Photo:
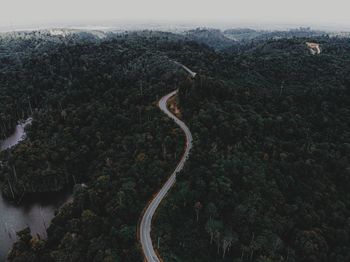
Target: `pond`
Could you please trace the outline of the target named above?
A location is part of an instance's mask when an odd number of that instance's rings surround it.
[[[72,200],[72,196],[71,192],[62,192],[58,193],[49,193],[33,195],[24,197],[19,205],[5,200],[0,193],[0,261],[5,261],[8,253],[12,245],[17,239],[16,233],[26,227],[30,227],[32,235],[38,235],[44,239],[46,236],[46,230],[55,214],[55,211],[65,203]],[[19,123],[16,127],[14,134],[1,142],[1,150],[5,150],[14,146],[26,138],[25,127],[31,124],[32,120],[33,119],[29,118],[28,119]]]

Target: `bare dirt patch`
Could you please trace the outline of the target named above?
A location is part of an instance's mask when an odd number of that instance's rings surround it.
[[[306,42],[306,44],[312,55],[320,54],[321,53],[321,49],[319,44],[317,43],[310,42]]]
[[[171,112],[178,118],[181,119],[182,117],[181,111],[180,110],[178,106],[178,99],[176,94],[175,96],[171,97],[168,101],[168,107]]]

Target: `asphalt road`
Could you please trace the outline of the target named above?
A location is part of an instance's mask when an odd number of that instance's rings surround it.
[[[176,61],[172,60],[169,60],[175,63],[177,65],[182,68],[188,73],[189,73],[192,78],[195,78],[197,74],[197,73],[194,72],[184,65]]]
[[[143,215],[140,225],[140,239],[143,251],[145,257],[148,262],[160,262],[160,261],[155,252],[152,241],[151,236],[151,229],[152,219],[156,210],[161,202],[174,184],[176,180],[176,174],[182,170],[187,159],[189,155],[190,150],[192,146],[192,135],[189,129],[184,122],[180,120],[168,110],[167,105],[167,100],[178,93],[178,89],[168,94],[160,99],[159,104],[159,108],[169,117],[184,131],[186,138],[186,146],[185,151],[181,159],[176,168],[167,181],[160,190],[155,197],[150,203]],[[195,72],[191,75],[195,76]]]

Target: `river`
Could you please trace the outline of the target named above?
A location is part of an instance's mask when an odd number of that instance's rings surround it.
[[[17,239],[16,232],[21,230],[28,226],[31,230],[33,235],[39,235],[44,239],[46,236],[46,229],[50,224],[56,210],[65,203],[71,200],[72,196],[70,192],[58,193],[42,194],[34,196],[30,196],[24,198],[20,205],[16,205],[3,199],[3,198],[0,192],[0,261],[5,261],[8,253],[12,245]],[[14,146],[26,138],[25,127],[31,124],[32,120],[33,119],[29,118],[27,120],[23,121],[17,125],[14,134],[1,142],[1,150],[5,150]]]

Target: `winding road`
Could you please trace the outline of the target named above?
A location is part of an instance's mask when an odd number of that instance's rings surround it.
[[[151,237],[151,229],[152,219],[156,210],[161,202],[174,184],[176,180],[176,174],[182,170],[187,159],[192,146],[192,135],[189,129],[184,122],[180,120],[173,114],[168,110],[167,105],[167,101],[172,97],[177,94],[178,90],[176,90],[161,98],[159,102],[159,108],[169,117],[174,120],[177,125],[182,129],[185,134],[186,138],[186,146],[185,151],[181,159],[173,173],[154,198],[149,204],[146,210],[143,215],[140,225],[140,229],[139,231],[142,248],[145,257],[148,262],[160,262],[160,259],[158,258],[154,249]],[[190,75],[196,76],[191,70],[192,74]]]
[[[171,61],[177,65],[178,66],[182,68],[193,78],[195,78],[197,74],[197,73],[194,72],[186,66],[176,61],[172,60],[169,61]]]

